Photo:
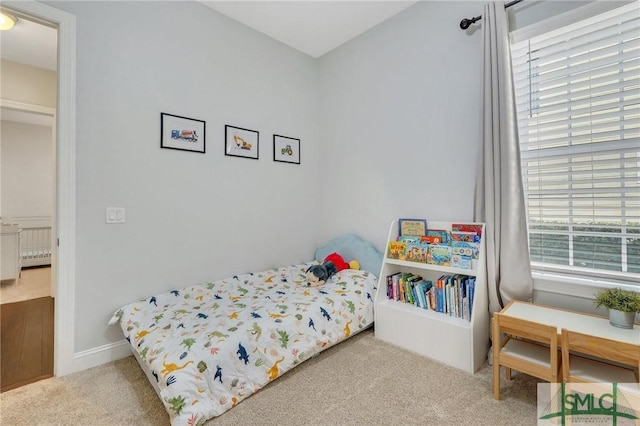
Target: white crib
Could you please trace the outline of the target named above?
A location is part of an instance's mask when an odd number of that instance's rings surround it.
[[[20,229],[17,225],[3,224],[1,225],[0,236],[0,255],[1,259],[0,268],[0,280],[16,280],[19,278],[21,269],[20,258]]]
[[[20,237],[20,250],[22,267],[50,265],[52,256],[52,221],[51,217],[14,217],[7,219],[7,222],[16,224],[21,228]]]

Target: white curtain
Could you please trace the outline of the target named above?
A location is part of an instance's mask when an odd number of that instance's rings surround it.
[[[474,221],[486,223],[486,242],[487,280],[490,312],[497,312],[512,299],[530,301],[532,297],[532,282],[521,171],[517,122],[507,25],[507,18],[503,1],[485,4],[482,17],[483,37],[483,74],[482,139],[479,157],[475,194]]]

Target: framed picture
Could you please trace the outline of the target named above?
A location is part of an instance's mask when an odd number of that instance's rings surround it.
[[[274,134],[273,138],[274,148],[274,161],[300,164],[300,139],[293,138]]]
[[[243,157],[247,158],[258,159],[259,155],[258,151],[259,143],[259,132],[254,130],[246,129],[228,125],[225,125],[225,155]]]
[[[399,236],[422,236],[426,235],[427,227],[427,223],[426,219],[412,219],[400,218],[398,222],[399,222]]]
[[[161,113],[161,148],[181,150],[205,153],[205,121],[193,119],[165,113]]]

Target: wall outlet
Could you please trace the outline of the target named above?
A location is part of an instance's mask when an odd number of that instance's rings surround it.
[[[106,223],[108,224],[125,223],[125,208],[121,207],[106,207]]]

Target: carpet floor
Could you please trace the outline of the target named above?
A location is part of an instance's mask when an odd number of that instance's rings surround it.
[[[375,339],[372,329],[367,330],[305,362],[217,418],[209,420],[206,425],[454,425],[537,425],[537,379],[514,372],[513,381],[502,384],[502,399],[497,401],[492,398],[491,368],[486,365],[474,375],[453,368]],[[0,424],[5,425],[169,425],[169,416],[133,356],[60,378],[55,377],[0,394]]]

